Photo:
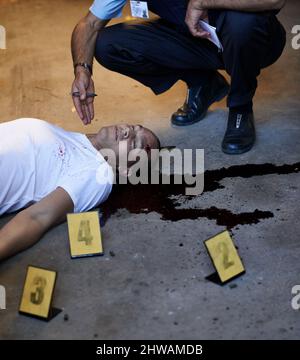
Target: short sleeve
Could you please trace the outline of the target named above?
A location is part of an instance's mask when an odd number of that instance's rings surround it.
[[[122,10],[125,5],[127,0],[95,0],[90,8],[90,12],[98,18],[104,20],[108,20],[113,18],[120,17],[122,14]]]
[[[106,163],[94,169],[88,168],[84,169],[65,175],[64,178],[59,181],[57,186],[63,188],[68,193],[72,200],[74,205],[74,212],[77,213],[87,211],[96,207],[107,199],[112,189],[114,178],[113,172],[110,166]]]

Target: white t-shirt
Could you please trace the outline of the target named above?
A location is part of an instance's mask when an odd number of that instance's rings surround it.
[[[42,199],[59,187],[63,188],[70,196],[74,204],[74,212],[81,212],[89,210],[97,206],[107,198],[111,191],[114,177],[112,169],[100,153],[93,146],[86,136],[79,133],[66,131],[54,125],[38,119],[23,118],[0,124],[0,215],[18,210],[28,206]]]

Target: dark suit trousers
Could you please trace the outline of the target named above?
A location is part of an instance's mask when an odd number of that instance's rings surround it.
[[[222,10],[209,11],[210,24],[215,26],[223,47],[224,51],[220,52],[217,47],[208,40],[195,38],[189,32],[184,22],[185,14],[185,7],[179,6],[175,17],[173,8],[173,15],[168,18],[168,12],[165,7],[163,11],[155,10],[161,18],[142,22],[127,22],[107,27],[101,31],[97,39],[95,50],[95,57],[98,62],[107,68],[130,77],[151,88],[156,95],[165,92],[179,80],[185,81],[189,87],[203,84],[209,81],[218,69],[225,70],[231,77],[231,87],[227,102],[229,107],[241,106],[252,102],[257,86],[257,78],[260,73],[261,69],[273,64],[281,55],[286,41],[286,33],[274,13],[253,13]]]

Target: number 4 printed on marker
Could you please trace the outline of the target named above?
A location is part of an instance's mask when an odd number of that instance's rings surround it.
[[[93,238],[92,234],[91,236],[91,232],[90,221],[88,220],[83,220],[80,222],[80,226],[78,236],[78,241],[81,242],[85,242],[86,246],[91,245]]]

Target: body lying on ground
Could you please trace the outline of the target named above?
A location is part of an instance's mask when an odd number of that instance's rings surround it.
[[[42,120],[27,118],[23,118],[0,124],[0,215],[18,212],[0,231],[0,261],[35,244],[50,228],[65,221],[68,213],[77,213],[87,211],[98,206],[107,199],[112,189],[115,175],[112,166],[106,160],[104,154],[107,149],[115,153],[117,164],[123,150],[126,159],[129,152],[134,149],[143,149],[148,152],[160,147],[159,140],[154,133],[140,125],[114,125],[101,128],[97,134],[84,135],[80,133],[67,131],[59,127]],[[122,169],[119,165],[118,169],[121,173],[129,168]]]

